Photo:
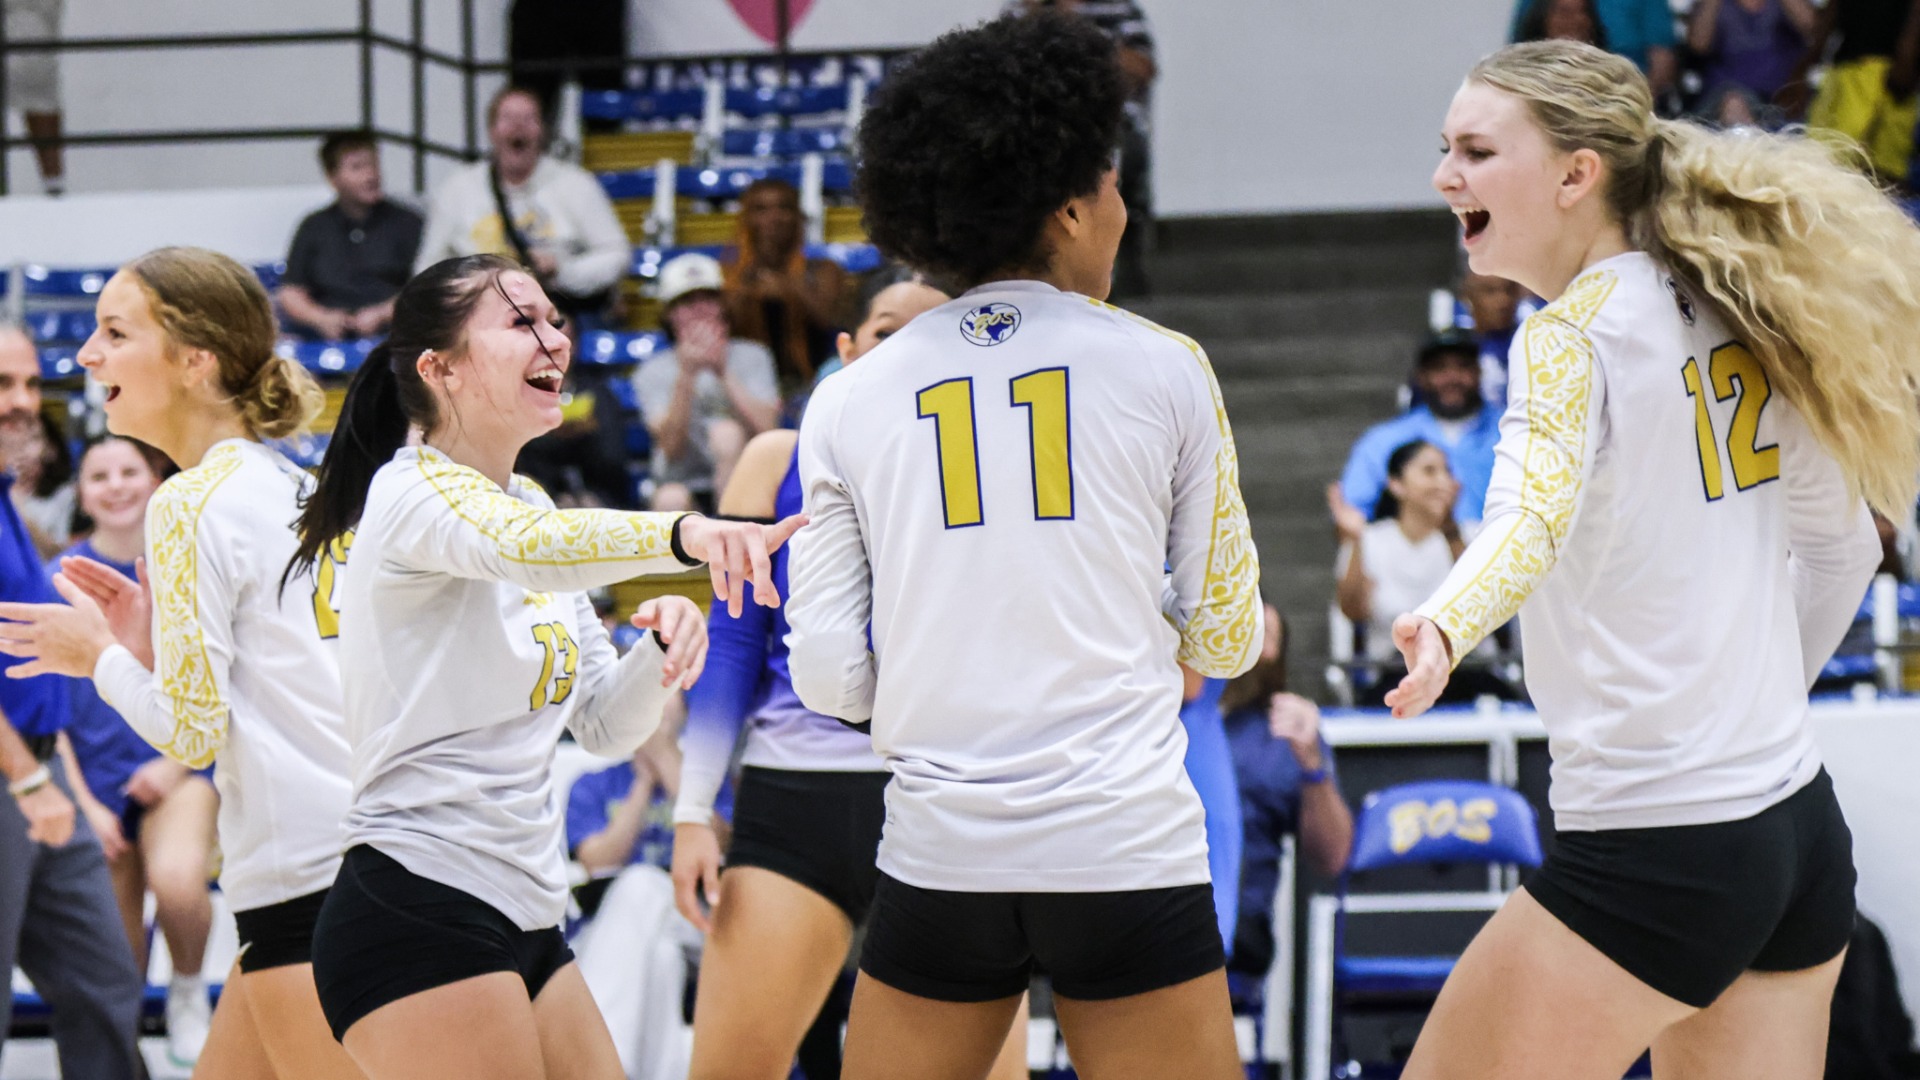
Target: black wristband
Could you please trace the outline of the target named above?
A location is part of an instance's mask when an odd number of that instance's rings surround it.
[[[683,546],[681,535],[681,526],[687,519],[699,515],[688,513],[676,519],[670,531],[670,553],[685,566],[694,567],[702,565],[704,560],[691,557]]]

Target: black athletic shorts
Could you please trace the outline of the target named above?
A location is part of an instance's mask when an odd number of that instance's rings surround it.
[[[1707,825],[1558,833],[1551,857],[1525,884],[1528,893],[1564,924],[1645,984],[1688,1005],[1706,1008],[1745,971],[1796,971],[1820,965],[1839,955],[1848,944],[1856,920],[1851,835],[1824,769],[1811,782],[1781,802],[1747,819]]]
[[[366,845],[350,848],[315,929],[314,977],[323,1012],[336,1039],[341,1039],[354,1023],[390,1002],[472,977],[504,971],[519,974],[531,999],[574,957],[558,927],[523,931],[497,909],[465,892],[415,874],[390,857]]]
[[[234,913],[239,943],[238,964],[244,974],[278,967],[310,963],[312,956],[316,921],[330,890],[324,890],[278,903]]]
[[[1085,893],[973,893],[921,889],[881,873],[860,962],[861,971],[898,990],[936,1000],[965,1003],[996,1000],[1024,992],[1036,967],[1049,975],[1056,994],[1069,999],[1110,1000],[1169,987],[1223,968],[1226,961],[1209,884],[1145,890]]]
[[[879,874],[875,863],[885,816],[884,793],[890,774],[884,771],[815,772],[745,766],[735,799],[732,840],[726,856],[726,868],[758,867],[784,876],[832,901],[857,926],[868,916]]]

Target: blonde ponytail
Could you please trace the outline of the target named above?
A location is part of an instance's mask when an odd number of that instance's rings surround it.
[[[1511,46],[1483,60],[1467,77],[1523,99],[1550,141],[1563,152],[1590,148],[1606,162],[1610,175],[1607,202],[1633,241],[1706,299],[1762,365],[1774,390],[1793,403],[1859,494],[1878,511],[1897,520],[1911,514],[1920,480],[1920,308],[1920,229],[1863,174],[1836,160],[1833,146],[1795,134],[1711,130],[1691,122],[1656,120],[1646,82],[1630,62],[1589,46],[1556,40]]]

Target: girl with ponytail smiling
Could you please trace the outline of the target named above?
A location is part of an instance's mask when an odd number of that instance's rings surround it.
[[[338,569],[282,580],[298,541],[290,526],[312,478],[259,440],[293,434],[322,406],[321,391],[297,364],[273,354],[276,328],[269,298],[250,269],[202,248],[163,248],[137,258],[108,280],[98,301],[98,327],[79,353],[80,364],[107,390],[104,408],[111,432],[152,444],[184,469],[156,490],[146,514],[146,561],[137,583],[98,561],[68,557],[54,583],[72,605],[8,605],[0,613],[0,650],[33,660],[9,670],[15,677],[51,673],[93,678],[102,698],[151,744],[189,767],[215,766],[223,891],[238,923],[241,952],[220,999],[194,1077],[352,1080],[362,1074],[329,1035],[314,987],[311,960],[313,926],[340,864],[350,764],[334,645],[337,621],[327,580]]]
[[[1473,271],[1513,280],[1551,302],[1527,321],[1512,350],[1510,395],[1482,529],[1434,596],[1393,626],[1410,674],[1385,700],[1399,717],[1423,712],[1447,683],[1450,666],[1518,610],[1529,686],[1550,740],[1556,845],[1543,865],[1484,928],[1451,972],[1403,1076],[1614,1080],[1650,1047],[1655,1078],[1812,1080],[1823,1074],[1830,1000],[1855,920],[1850,833],[1809,731],[1807,689],[1850,624],[1880,555],[1868,505],[1897,518],[1913,506],[1920,456],[1920,232],[1886,196],[1812,140],[1656,120],[1647,84],[1629,62],[1584,45],[1547,41],[1503,49],[1473,68],[1447,113],[1435,185],[1460,218]]]
[[[354,765],[344,864],[317,926],[316,982],[331,1029],[372,1080],[620,1078],[617,1051],[559,929],[567,901],[560,813],[550,772],[562,731],[599,756],[626,758],[652,733],[673,690],[692,685],[706,660],[705,616],[691,601],[673,595],[642,604],[633,623],[654,632],[619,659],[584,590],[709,562],[717,599],[739,612],[749,580],[756,603],[778,605],[768,558],[805,520],[797,515],[773,526],[684,515],[557,509],[541,490],[511,471],[523,446],[561,423],[560,389],[571,355],[554,305],[533,278],[505,259],[482,255],[445,260],[422,271],[397,295],[390,335],[357,372],[300,524],[301,548],[289,571],[299,574],[352,544],[340,586],[342,670]]]

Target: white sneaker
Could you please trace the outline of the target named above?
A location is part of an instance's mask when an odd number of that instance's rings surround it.
[[[169,1057],[180,1067],[190,1067],[197,1061],[208,1038],[212,1011],[204,978],[197,974],[191,976],[175,975],[169,982],[166,1006],[166,1026]]]

